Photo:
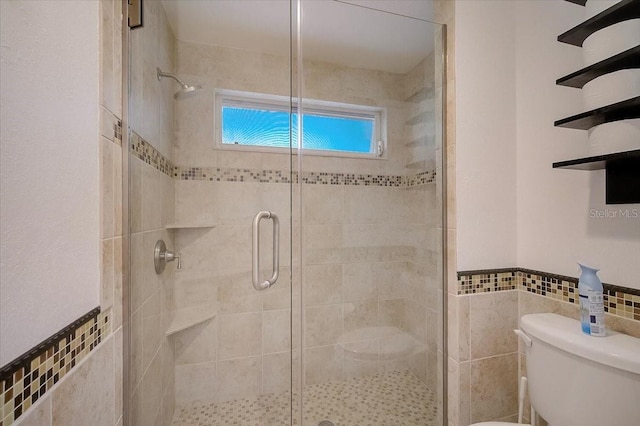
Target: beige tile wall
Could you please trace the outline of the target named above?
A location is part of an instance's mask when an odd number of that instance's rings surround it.
[[[287,390],[290,386],[290,306],[290,230],[288,212],[289,185],[227,182],[187,181],[178,180],[176,184],[176,218],[179,223],[211,224],[216,227],[174,230],[176,245],[183,256],[183,269],[175,273],[176,285],[175,302],[178,310],[197,307],[217,312],[217,317],[177,333],[173,337],[176,349],[175,369],[176,383],[176,402],[182,404],[197,401],[217,401]],[[274,287],[261,293],[253,289],[251,274],[251,224],[254,213],[262,209],[278,212],[281,223],[280,278]],[[263,276],[270,275],[270,252],[262,255]],[[270,242],[270,222],[263,221],[263,241]]]
[[[576,319],[579,319],[578,305],[524,291],[519,283],[518,290],[514,290],[458,296],[449,295],[449,357],[458,361],[449,363],[449,377],[455,380],[449,383],[449,401],[457,410],[449,413],[449,423],[461,426],[483,421],[509,421],[517,416],[518,377],[526,374],[526,365],[523,349],[512,330],[518,328],[520,316],[532,313],[551,312]],[[640,322],[607,314],[606,325],[612,330],[640,337]],[[529,408],[527,399],[524,416],[528,418]],[[452,413],[458,417],[452,418]]]
[[[129,124],[144,140],[148,141],[167,158],[172,160],[173,156],[174,124],[174,103],[173,94],[181,88],[174,80],[165,78],[159,82],[156,77],[156,67],[165,72],[175,73],[175,54],[174,50],[175,38],[167,20],[161,1],[148,1],[143,3],[144,9],[144,26],[130,32],[130,73]]]
[[[312,383],[365,375],[392,368],[408,368],[435,387],[439,317],[441,306],[437,302],[437,225],[435,184],[407,189],[357,186],[303,185],[301,195],[294,186],[293,201],[302,196],[304,314],[305,382]],[[176,245],[183,254],[184,269],[176,274],[176,309],[200,305],[215,306],[218,317],[176,335],[176,393],[178,405],[200,400],[213,401],[289,389],[290,365],[290,287],[288,265],[299,265],[299,226],[297,217],[289,227],[289,184],[190,181],[175,181],[176,222],[191,224],[210,224],[216,227],[175,231]],[[206,89],[196,97],[176,103],[176,140],[174,158],[177,165],[289,170],[287,155],[214,149],[213,89],[219,88],[287,95],[289,88],[288,61],[274,56],[181,42],[176,46],[178,72],[187,80],[201,85]],[[407,116],[428,110],[424,104],[435,101],[435,92],[419,103],[408,103],[404,100],[424,85],[425,60],[406,76],[305,61],[305,97],[387,107],[389,116],[388,160],[368,160],[305,156],[304,171],[391,174],[416,173],[407,169]],[[251,220],[258,210],[274,210],[281,215],[281,278],[274,288],[258,293],[252,288],[250,266]],[[362,332],[364,327],[394,326],[415,344],[415,353],[400,360],[380,359],[380,349],[394,345],[391,336],[376,336]],[[372,353],[374,360],[359,360],[344,354],[355,349]],[[299,305],[300,285],[293,286],[293,306]],[[293,260],[289,259],[288,239],[292,231],[294,236]],[[342,341],[347,352],[337,342],[349,331],[356,336]],[[262,256],[267,270],[270,252]],[[300,338],[294,325],[294,342]]]
[[[449,370],[454,379],[450,384],[449,396],[458,407],[456,423],[453,423],[450,412],[450,423],[462,425],[478,422],[501,419],[517,413],[517,396],[518,344],[513,329],[517,328],[518,314],[518,290],[463,296],[449,295],[449,356],[458,362],[450,362]]]
[[[165,228],[174,223],[174,183],[173,178],[130,154],[129,159],[130,184],[129,188],[130,252],[131,366],[129,380],[131,404],[130,421],[134,424],[170,425],[173,416],[174,404],[174,341],[165,334],[174,317],[174,274],[176,263],[169,263],[162,274],[156,274],[153,259],[154,246],[158,239],[164,240],[169,250],[176,250],[173,232]],[[174,72],[174,46],[175,40],[160,2],[143,2],[145,27],[130,31],[131,60],[130,65],[130,128],[170,160],[173,155],[174,103],[173,94],[180,87],[172,80],[157,81],[156,66],[167,72]]]
[[[118,380],[122,375],[121,359],[122,347],[122,328],[111,334],[93,351],[68,374],[49,392],[20,417],[19,424],[24,425],[42,426],[46,425],[59,426],[75,424],[114,425],[122,425],[122,395]]]
[[[202,85],[204,89],[198,96],[176,105],[176,131],[175,164],[208,167],[238,167],[256,169],[272,169],[287,170],[289,165],[287,155],[252,152],[242,152],[210,149],[214,146],[214,89],[227,89],[289,96],[289,62],[287,58],[213,46],[201,45],[179,41],[176,45],[176,58],[179,74],[187,81]],[[304,62],[304,97],[387,108],[387,132],[388,158],[384,160],[373,159],[365,161],[351,158],[308,156],[304,158],[304,169],[312,171],[387,174],[404,174],[415,171],[405,169],[408,161],[406,144],[410,129],[404,123],[418,112],[433,110],[433,102],[406,102],[423,81],[416,77],[423,71],[431,71],[432,66],[426,66],[432,59],[418,65],[408,76],[378,71],[350,68],[338,65],[308,61]]]

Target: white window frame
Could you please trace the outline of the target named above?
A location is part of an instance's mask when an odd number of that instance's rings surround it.
[[[312,155],[338,157],[376,159],[387,159],[386,129],[387,114],[386,108],[309,99],[303,99],[303,114],[324,115],[332,117],[363,118],[374,119],[373,136],[369,153],[358,153],[334,150],[318,150],[303,148],[304,155]],[[215,149],[241,151],[279,153],[288,153],[290,148],[282,147],[273,147],[253,145],[227,144],[222,144],[222,128],[221,117],[223,105],[235,105],[239,107],[257,107],[277,111],[289,112],[291,101],[294,113],[297,108],[297,99],[277,95],[222,89],[216,89],[214,99]],[[297,154],[297,149],[293,149],[294,154]]]

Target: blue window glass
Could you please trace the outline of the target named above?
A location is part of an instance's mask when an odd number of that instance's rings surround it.
[[[293,113],[291,119],[293,129],[290,143],[289,134],[289,112],[275,109],[245,106],[230,106],[222,105],[222,144],[228,144],[288,148],[291,142],[292,148],[297,148],[297,125],[298,113]],[[375,124],[375,116],[349,116],[338,113],[310,113],[304,113],[304,121],[303,148],[307,149],[367,154],[372,152]]]

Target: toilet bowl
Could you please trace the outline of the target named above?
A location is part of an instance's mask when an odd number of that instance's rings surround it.
[[[616,426],[637,426],[640,413],[640,339],[611,331],[604,337],[594,337],[582,333],[579,321],[551,313],[525,315],[520,320],[520,335],[525,345],[525,353],[528,377],[528,392],[532,407],[551,426],[599,426],[611,424],[612,416]],[[518,423],[484,422],[473,426],[497,426],[514,425]]]

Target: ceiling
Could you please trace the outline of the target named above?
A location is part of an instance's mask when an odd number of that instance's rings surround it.
[[[350,0],[341,2],[328,0],[304,0],[302,4],[302,24],[303,56],[308,59],[340,64],[353,67],[379,70],[397,73],[407,73],[432,50],[435,25],[401,15],[411,16],[427,20],[432,20],[432,2],[428,0]],[[177,39],[184,41],[285,56],[289,55],[289,0],[163,0],[168,19]],[[370,8],[388,11],[393,13],[384,13]]]

